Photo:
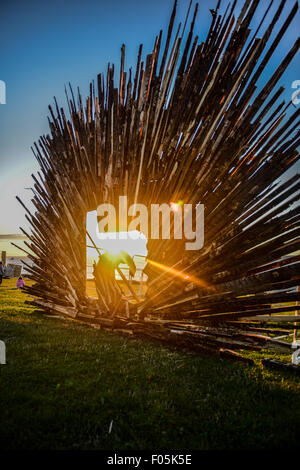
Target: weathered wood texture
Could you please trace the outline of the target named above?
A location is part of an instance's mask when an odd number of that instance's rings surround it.
[[[285,0],[272,7],[254,34],[249,26],[260,0],[247,0],[237,17],[235,1],[221,16],[218,5],[212,12],[212,20],[206,40],[201,43],[194,31],[198,5],[194,8],[189,27],[183,35],[181,27],[175,28],[176,1],[165,40],[161,31],[155,39],[153,51],[144,60],[141,45],[135,71],[125,71],[125,45],[122,46],[119,85],[115,83],[115,67],[109,63],[106,75],[101,74],[90,85],[90,92],[85,103],[78,89],[77,98],[70,87],[66,92],[69,115],[55,102],[54,108],[50,106],[50,134],[40,138],[33,151],[40,165],[40,172],[34,176],[34,213],[26,209],[31,228],[28,245],[34,266],[28,268],[34,284],[26,289],[40,306],[75,318],[98,322],[104,327],[121,329],[170,341],[175,336],[212,351],[218,348],[260,347],[270,340],[250,333],[239,319],[292,311],[295,307],[274,308],[274,304],[300,300],[300,294],[292,291],[299,283],[299,256],[291,254],[300,249],[300,210],[299,206],[300,174],[278,183],[278,178],[299,159],[298,147],[300,140],[299,122],[300,108],[287,117],[287,110],[293,103],[279,102],[283,89],[279,80],[298,50],[300,43],[299,38],[264,85],[258,86],[258,81],[299,8],[296,3],[275,36],[271,34],[282,15]],[[148,258],[157,263],[147,265],[149,280],[148,296],[144,302],[130,305],[129,318],[124,317],[126,301],[121,296],[114,309],[109,308],[105,292],[100,289],[98,302],[88,298],[85,291],[86,273],[86,248],[85,215],[105,201],[117,205],[119,195],[127,195],[129,203],[160,204],[179,200],[193,204],[205,204],[205,244],[200,251],[184,251],[178,240],[148,240]],[[176,268],[166,272],[159,270],[157,262]],[[172,322],[184,321],[184,325],[172,327]],[[177,276],[177,271],[190,277]]]

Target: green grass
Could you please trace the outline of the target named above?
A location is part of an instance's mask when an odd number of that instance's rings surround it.
[[[127,339],[111,332],[100,331],[78,323],[41,316],[24,303],[25,295],[15,289],[15,280],[4,280],[0,290],[0,339],[5,341],[7,349],[7,365],[0,365],[0,447],[7,449],[146,449],[157,450],[170,449],[183,450],[206,449],[276,449],[296,448],[300,441],[300,400],[299,380],[289,374],[266,370],[261,367],[259,354],[250,354],[256,363],[252,367],[217,359],[176,351],[145,341]]]

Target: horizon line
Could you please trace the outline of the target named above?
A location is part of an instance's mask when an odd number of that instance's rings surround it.
[[[8,238],[15,239],[21,239],[26,240],[29,238],[25,235],[21,234],[0,234],[0,240],[3,239],[10,239]]]

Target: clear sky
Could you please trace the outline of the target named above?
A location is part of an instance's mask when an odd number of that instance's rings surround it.
[[[30,190],[23,189],[31,185],[30,174],[38,169],[30,148],[31,144],[42,134],[48,132],[47,118],[48,112],[48,104],[53,103],[53,96],[57,97],[61,105],[65,106],[64,85],[70,81],[75,88],[78,84],[84,96],[87,92],[90,80],[96,78],[97,73],[105,71],[108,61],[119,64],[121,44],[126,43],[126,67],[135,65],[139,42],[144,44],[144,53],[149,53],[153,47],[155,36],[162,27],[166,31],[173,0],[2,0],[0,4],[1,27],[0,34],[0,80],[4,80],[7,88],[6,104],[0,106],[0,233],[20,233],[19,226],[26,226],[23,210],[15,200],[16,193],[26,200],[30,197]],[[260,82],[267,80],[299,35],[300,18],[299,10],[297,16],[279,48],[275,53]],[[200,11],[195,29],[201,40],[205,38],[211,18],[208,8],[214,8],[218,0],[199,0]],[[291,83],[300,78],[300,58],[298,54],[291,66],[279,82],[286,87],[285,96],[287,101],[292,95]],[[190,0],[179,0],[177,20],[183,19]],[[261,4],[256,14],[253,25],[257,25],[268,0],[261,0]],[[294,0],[287,0],[283,19],[294,4]],[[239,0],[237,9],[239,13],[243,0]],[[280,0],[274,0],[273,13]],[[223,0],[221,5],[223,12],[227,2]]]

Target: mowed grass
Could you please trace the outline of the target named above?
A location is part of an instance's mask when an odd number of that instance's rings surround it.
[[[4,280],[0,290],[0,339],[5,341],[7,349],[7,365],[0,365],[0,448],[5,449],[76,449],[154,450],[233,449],[278,449],[298,448],[300,441],[300,380],[288,374],[262,369],[259,354],[250,354],[255,360],[255,366],[246,366],[224,360],[177,351],[147,341],[127,339],[112,332],[97,330],[83,324],[46,317],[34,312],[33,308],[24,304],[26,296],[15,289],[15,280]]]

